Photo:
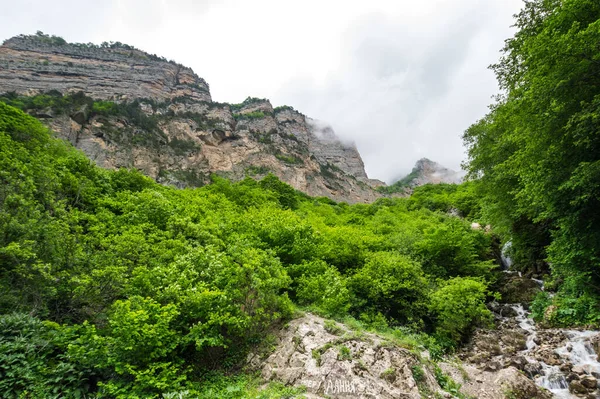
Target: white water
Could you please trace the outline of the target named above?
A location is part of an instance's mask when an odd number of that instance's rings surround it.
[[[581,366],[589,375],[593,372],[600,373],[600,363],[596,354],[590,342],[590,338],[598,334],[598,331],[589,331],[561,330],[567,337],[566,343],[562,346],[555,349],[555,353],[570,361],[574,366]],[[552,392],[556,399],[579,399],[578,397],[570,393],[568,389],[569,384],[566,379],[565,373],[560,370],[558,366],[550,366],[543,362],[538,362],[541,366],[541,375],[535,379],[536,384],[545,388]],[[537,361],[528,354],[538,346],[535,342],[537,335],[537,331],[534,321],[528,317],[528,314],[521,304],[512,306],[517,314],[516,320],[518,321],[520,327],[527,332],[526,350],[521,353],[530,362],[536,362]]]
[[[501,250],[501,260],[502,268],[505,270],[509,270],[511,267],[513,262],[508,253],[510,249],[512,246],[512,242],[508,240],[503,246]]]

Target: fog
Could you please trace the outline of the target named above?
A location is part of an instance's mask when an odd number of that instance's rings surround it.
[[[369,176],[390,182],[409,172],[417,159],[427,157],[457,171],[465,155],[460,137],[465,129],[484,115],[498,89],[493,74],[487,67],[498,60],[504,40],[512,35],[512,15],[520,10],[521,0],[448,0],[343,2],[307,0],[300,2],[265,0],[252,1],[134,0],[81,1],[1,0],[0,38],[5,39],[21,33],[30,34],[38,30],[63,37],[70,42],[120,41],[189,66],[209,83],[214,101],[240,102],[248,96],[269,98],[274,106],[288,104],[309,116],[330,125],[343,140],[355,142],[364,160]]]

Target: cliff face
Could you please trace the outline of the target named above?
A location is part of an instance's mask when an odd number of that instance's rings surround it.
[[[62,44],[43,36],[18,36],[5,41],[0,48],[0,88],[4,91],[30,95],[53,90],[57,90],[63,93],[83,92],[91,97],[99,99],[124,100],[139,98],[149,98],[157,100],[165,100],[183,96],[199,101],[211,101],[208,84],[190,69],[136,49],[130,46],[120,44],[107,47],[66,43]]]
[[[52,101],[50,107],[35,106],[27,111],[43,120],[61,137],[70,141],[98,164],[107,168],[134,167],[162,183],[180,186],[197,186],[207,183],[209,174],[214,173],[236,180],[249,176],[257,179],[271,172],[300,191],[315,196],[325,196],[338,201],[369,202],[381,196],[373,189],[383,183],[367,178],[361,157],[355,147],[341,142],[330,128],[321,126],[290,107],[273,108],[269,101],[249,98],[244,103],[235,105],[212,102],[208,85],[190,69],[122,44],[98,46],[69,44],[44,36],[20,36],[6,41],[0,48],[0,92],[31,96],[51,91],[50,96],[79,97],[76,108],[57,109]]]
[[[460,184],[462,181],[464,173],[454,171],[426,158],[423,158],[417,161],[410,174],[394,183],[392,186],[404,187],[408,189],[427,184],[437,184],[441,183]]]

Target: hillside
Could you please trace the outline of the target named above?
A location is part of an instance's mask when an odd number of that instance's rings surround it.
[[[38,120],[0,101],[0,264],[0,358],[0,391],[7,397],[49,397],[51,391],[69,397],[95,395],[106,398],[155,397],[183,390],[197,392],[195,397],[212,398],[206,376],[238,370],[250,350],[263,345],[270,352],[270,337],[296,314],[297,305],[329,316],[352,317],[368,326],[392,327],[398,337],[416,335],[412,345],[439,353],[453,346],[477,325],[486,325],[492,316],[485,306],[494,256],[492,238],[482,230],[471,230],[470,222],[450,215],[421,199],[386,199],[370,205],[337,203],[328,199],[308,197],[270,175],[258,182],[250,178],[235,183],[213,176],[213,183],[198,189],[182,189],[161,185],[133,170],[112,171],[98,167],[68,143],[52,137]],[[450,201],[469,194],[464,190],[457,196],[451,193],[443,197]],[[437,333],[439,342],[424,335],[421,330]],[[464,214],[477,214],[476,208],[464,209]]]
[[[71,44],[58,37],[39,34],[31,36],[18,36],[5,41],[0,50],[0,93],[5,93],[3,100],[24,110],[39,118],[61,137],[68,140],[99,165],[113,170],[120,167],[135,168],[158,181],[182,187],[207,184],[212,173],[238,181],[247,176],[260,178],[272,173],[295,188],[308,194],[351,203],[372,201],[379,197],[374,188],[384,183],[367,178],[361,157],[356,148],[339,140],[331,128],[324,127],[290,107],[274,108],[267,99],[249,98],[241,104],[224,104],[212,102],[208,84],[190,69],[121,43],[87,44]]]

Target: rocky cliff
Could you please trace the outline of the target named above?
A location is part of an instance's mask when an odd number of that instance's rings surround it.
[[[423,158],[417,161],[411,173],[407,176],[400,180],[410,187],[415,187],[427,184],[449,183],[458,184],[462,182],[463,173],[454,171],[426,158]]]
[[[120,43],[105,44],[101,46],[90,44],[69,44],[60,38],[40,34],[29,36],[19,36],[6,40],[0,48],[0,89],[9,92],[14,91],[20,94],[37,94],[51,90],[57,90],[63,93],[72,93],[82,91],[95,99],[128,100],[138,98],[150,98],[156,100],[167,100],[182,96],[199,101],[211,101],[208,84],[190,69],[178,64]]]
[[[108,168],[130,167],[138,169],[162,183],[184,187],[206,184],[213,172],[237,181],[247,176],[259,178],[271,172],[300,191],[315,196],[325,196],[338,201],[357,202],[371,202],[381,195],[374,189],[384,183],[367,178],[361,156],[353,145],[341,142],[330,127],[323,126],[290,107],[273,108],[268,100],[249,98],[241,104],[225,104],[212,102],[208,84],[190,69],[176,63],[120,43],[86,44],[70,44],[58,37],[38,34],[33,36],[20,36],[7,40],[0,48],[0,93],[43,121],[62,138],[69,140],[99,165]]]

